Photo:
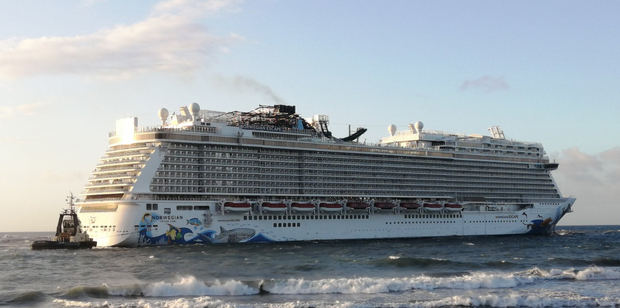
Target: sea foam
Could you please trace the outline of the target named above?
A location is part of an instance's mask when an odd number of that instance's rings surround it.
[[[438,289],[470,290],[483,289],[504,289],[528,285],[550,280],[615,280],[620,279],[620,270],[616,268],[610,268],[588,267],[583,269],[555,269],[545,270],[537,268],[519,272],[478,272],[462,275],[443,277],[436,277],[425,275],[418,275],[406,277],[379,278],[373,277],[328,278],[312,280],[300,278],[260,280],[256,281],[222,280],[215,280],[205,281],[192,276],[181,276],[171,280],[147,282],[131,285],[110,287],[105,285],[101,288],[83,287],[73,288],[64,295],[69,298],[74,298],[85,295],[90,296],[92,292],[99,296],[105,293],[113,296],[132,297],[222,296],[232,296],[255,295],[263,292],[288,295],[305,294],[368,294],[398,292],[418,289],[430,291]],[[493,299],[477,298],[471,305],[483,304]],[[512,303],[516,300],[501,299]],[[517,300],[524,301],[520,296]]]

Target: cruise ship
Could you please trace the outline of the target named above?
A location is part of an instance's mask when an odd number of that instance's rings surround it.
[[[296,113],[296,107],[287,105],[261,106],[249,112],[219,112],[202,109],[195,102],[171,114],[164,107],[159,110],[160,126],[140,127],[135,117],[117,120],[115,131],[109,134],[109,147],[91,174],[78,203],[78,216],[86,232],[101,246],[136,246],[202,243],[231,243],[459,236],[525,234],[551,234],[559,220],[570,211],[576,199],[562,196],[550,173],[559,167],[547,157],[541,144],[506,139],[500,127],[489,128],[490,136],[456,134],[424,129],[422,122],[415,122],[400,130],[393,125],[388,125],[388,135],[375,144],[358,141],[367,129],[359,128],[343,139],[335,137],[329,129],[329,116],[319,114],[305,119]]]

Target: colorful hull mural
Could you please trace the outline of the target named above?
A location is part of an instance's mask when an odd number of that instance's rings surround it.
[[[158,245],[181,244],[204,243],[214,244],[252,242],[271,242],[272,240],[250,228],[236,228],[228,230],[222,227],[217,230],[210,229],[205,227],[199,218],[192,218],[187,220],[187,224],[192,229],[185,227],[178,227],[168,223],[167,231],[163,232],[160,230],[158,235],[153,234],[153,226],[158,224],[159,219],[157,215],[152,215],[149,213],[145,213],[142,218],[139,225],[139,230],[138,245]]]

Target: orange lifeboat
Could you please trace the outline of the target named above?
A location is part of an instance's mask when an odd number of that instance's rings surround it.
[[[425,211],[433,212],[437,212],[442,210],[443,208],[442,204],[436,203],[425,203],[424,202],[423,207]]]
[[[359,201],[349,201],[351,202],[347,202],[347,208],[354,210],[363,210],[369,208],[370,205],[367,203]]]
[[[262,208],[264,211],[273,212],[281,212],[286,211],[287,207],[286,204],[282,203],[275,203],[267,202],[263,202],[262,204]]]
[[[321,203],[320,202],[319,207],[322,211],[329,212],[338,212],[342,210],[343,206],[339,203]]]
[[[422,205],[416,202],[401,202],[400,205],[401,208],[409,210],[416,210],[422,207]]]
[[[314,211],[315,207],[315,205],[311,203],[307,202],[293,202],[295,203],[291,203],[291,209],[298,212],[310,212]]]
[[[447,211],[454,211],[454,212],[463,210],[463,206],[461,204],[453,203],[446,203],[444,206]]]
[[[228,202],[224,203],[224,208],[226,211],[233,212],[246,212],[250,211],[252,207],[250,203],[244,202]]]

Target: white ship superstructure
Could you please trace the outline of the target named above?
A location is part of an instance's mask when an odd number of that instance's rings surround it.
[[[109,148],[91,175],[80,202],[79,216],[85,230],[102,246],[142,246],[201,242],[213,243],[389,238],[444,236],[550,233],[565,213],[569,212],[575,198],[562,198],[550,172],[559,166],[549,161],[541,144],[507,140],[499,127],[490,128],[492,136],[462,135],[424,130],[420,121],[399,132],[392,124],[388,129],[390,135],[374,145],[355,142],[366,129],[360,129],[346,138],[335,138],[328,129],[329,119],[324,114],[305,119],[296,114],[294,106],[263,106],[251,112],[218,112],[202,110],[195,103],[171,115],[163,107],[159,112],[162,126],[139,128],[137,118],[120,119],[109,139]]]

